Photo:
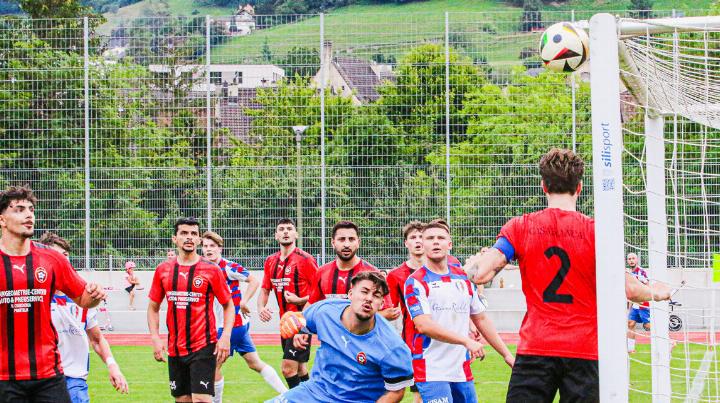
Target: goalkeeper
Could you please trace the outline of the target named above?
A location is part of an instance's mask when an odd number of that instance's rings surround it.
[[[269,401],[274,403],[311,402],[353,402],[398,402],[402,399],[405,388],[413,384],[412,360],[409,349],[390,324],[377,313],[389,291],[385,279],[378,272],[361,272],[352,278],[348,294],[349,300],[339,299],[324,300],[314,304],[305,311],[306,326],[303,330],[317,334],[322,343],[317,352],[310,380]],[[295,347],[302,349],[306,347],[298,341]],[[289,323],[282,323],[281,327],[287,328]]]

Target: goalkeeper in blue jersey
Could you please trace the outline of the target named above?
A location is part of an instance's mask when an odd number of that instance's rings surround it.
[[[349,403],[372,402],[398,402],[402,399],[405,388],[413,384],[412,358],[409,349],[390,324],[377,313],[383,305],[383,300],[389,291],[385,280],[379,272],[360,272],[351,279],[351,288],[348,293],[349,300],[329,299],[315,303],[304,312],[306,327],[302,330],[317,334],[322,344],[317,351],[310,380],[269,401],[275,403],[324,403],[345,402]],[[298,342],[297,348],[305,348]]]

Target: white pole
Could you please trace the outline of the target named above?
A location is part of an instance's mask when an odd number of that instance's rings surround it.
[[[446,131],[445,136],[445,156],[446,178],[446,220],[448,224],[451,224],[450,218],[451,212],[451,200],[450,155],[450,55],[449,32],[449,13],[445,11],[445,100],[446,104],[445,110],[446,118],[445,127]]]
[[[572,122],[572,148],[573,152],[576,152],[577,144],[577,111],[576,86],[577,86],[575,74],[571,74],[571,82]],[[571,22],[575,22],[575,11],[571,9]]]
[[[210,72],[211,62],[211,20],[209,15],[206,15],[206,67],[206,154],[206,176],[207,206],[207,229],[212,231],[212,131],[211,108],[211,97],[210,88],[211,84],[210,80],[211,76]]]
[[[595,237],[598,326],[598,343],[600,396],[601,402],[628,402],[628,360],[626,348],[626,299],[624,289],[624,239],[621,153],[623,149],[620,113],[620,92],[617,23],[614,16],[604,13],[595,15],[590,21],[590,54],[591,66],[592,139],[593,147],[593,174],[595,217]]]
[[[89,81],[89,20],[87,16],[83,18],[84,38],[84,115],[84,164],[85,176],[84,180],[85,206],[85,265],[84,270],[90,270],[91,238],[91,217],[90,210],[91,206],[90,199],[91,195],[90,186],[90,104]]]
[[[668,282],[667,261],[668,234],[666,208],[665,173],[664,120],[662,116],[655,117],[645,114],[645,141],[647,160],[646,168],[647,176],[648,240],[648,263],[649,275],[653,281]],[[669,324],[669,307],[667,301],[651,303],[651,349],[653,402],[670,402],[671,394]]]
[[[320,130],[321,166],[321,252],[321,260],[318,264],[324,264],[326,257],[326,192],[326,179],[325,156],[325,83],[327,71],[325,71],[325,62],[321,59],[324,52],[325,41],[324,28],[324,13],[320,13],[320,51],[321,57],[320,80],[320,102],[321,124]]]

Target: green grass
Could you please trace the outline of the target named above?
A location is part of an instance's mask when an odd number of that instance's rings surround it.
[[[131,394],[122,396],[114,392],[107,379],[107,373],[96,354],[91,354],[90,395],[92,401],[143,402],[166,402],[170,400],[167,376],[167,364],[154,362],[150,346],[124,347],[113,347],[114,355],[128,380]],[[224,400],[228,402],[244,402],[253,403],[263,401],[274,396],[274,392],[262,379],[258,374],[248,369],[243,360],[236,355],[230,359],[223,368],[225,376],[225,385]],[[472,364],[478,396],[481,402],[504,402],[511,371],[496,353],[487,347],[487,358],[481,362],[477,361]],[[650,350],[649,345],[639,345],[637,353],[632,356],[631,375],[631,389],[646,391],[651,390],[651,371],[650,366],[641,362],[649,362]],[[680,396],[686,393],[685,348],[681,344],[673,350],[672,373],[672,387],[677,401],[682,400]],[[278,372],[281,359],[281,352],[278,346],[259,346],[258,350],[262,359],[275,367]],[[706,350],[703,346],[691,345],[689,351],[693,368],[689,371],[691,384]],[[631,391],[630,402],[651,402],[650,397],[642,393]],[[410,394],[406,393],[405,402],[411,402]],[[705,391],[707,392],[712,385],[707,381]]]

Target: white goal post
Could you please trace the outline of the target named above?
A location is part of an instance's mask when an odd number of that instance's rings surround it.
[[[622,40],[636,36],[647,36],[649,41],[652,34],[674,33],[677,48],[677,32],[702,32],[720,28],[720,17],[669,18],[645,20],[619,19],[611,14],[597,14],[588,21],[575,24],[589,30],[592,119],[593,177],[595,216],[600,394],[601,402],[627,402],[629,398],[629,375],[628,355],[626,350],[627,310],[624,288],[625,251],[622,160],[623,148],[623,131],[620,112],[621,64],[641,78],[630,85],[645,112],[645,149],[649,271],[652,279],[667,282],[668,278],[667,262],[668,252],[668,229],[666,212],[664,116],[674,114],[715,129],[720,128],[720,100],[713,97],[708,88],[717,84],[707,71],[708,60],[696,55],[699,64],[705,63],[705,73],[691,72],[689,78],[681,76],[671,63],[677,55],[669,53],[654,60],[651,50],[634,49],[648,59],[638,67],[627,55],[628,50]],[[652,396],[654,402],[670,402],[672,395],[670,365],[670,340],[668,332],[668,303],[654,303],[652,311]],[[652,75],[652,80],[642,81],[643,74]]]

